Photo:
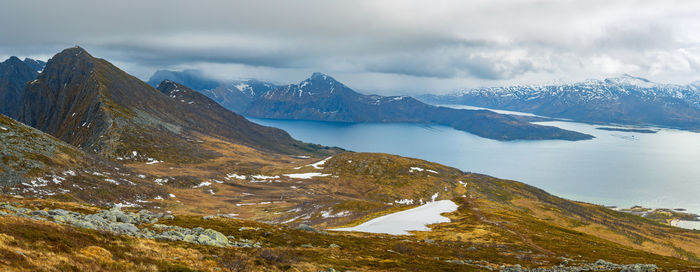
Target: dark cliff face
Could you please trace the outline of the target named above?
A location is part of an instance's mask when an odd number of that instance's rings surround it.
[[[308,152],[314,149],[313,145],[304,144],[293,139],[284,131],[279,129],[262,126],[249,121],[242,116],[226,109],[208,97],[181,84],[170,81],[164,81],[158,86],[158,90],[170,98],[179,107],[181,112],[187,113],[187,126],[202,133],[206,133],[210,135],[216,135],[242,142],[261,149],[290,154]]]
[[[35,60],[30,58],[26,58],[22,61],[29,66],[35,71],[39,72],[43,70],[45,68],[46,62],[39,60]]]
[[[245,145],[265,151],[294,154],[314,151],[309,146],[294,140],[284,131],[260,126],[222,108],[206,97],[196,92],[191,93],[188,101],[202,104],[189,104],[174,99],[144,82],[122,71],[105,60],[94,58],[82,48],[74,47],[63,51],[52,58],[37,80],[27,86],[19,120],[85,150],[113,158],[134,157],[129,154],[142,154],[163,160],[182,161],[194,161],[218,156],[215,152],[201,148],[193,139],[203,135],[218,138],[223,138],[231,142]]]
[[[256,80],[247,80],[243,81],[236,81],[222,85],[214,89],[202,90],[198,90],[203,94],[210,98],[229,110],[238,113],[243,113],[251,102],[263,94],[278,87],[274,84]]]
[[[95,64],[90,56],[80,48],[70,48],[58,54],[48,62],[46,67],[37,80],[27,85],[20,111],[19,120],[25,123],[78,147],[90,147],[96,144],[98,140],[106,131],[108,117],[102,106],[100,87],[95,70]]]
[[[8,116],[12,118],[18,118],[19,106],[25,86],[28,82],[36,79],[38,74],[36,70],[22,61],[15,57],[11,57],[0,64],[0,113]]]
[[[270,118],[316,120],[350,122],[360,122],[354,110],[362,95],[353,91],[331,77],[315,72],[311,77],[297,84],[282,86],[267,92],[255,100],[247,107],[245,114],[250,116]]]
[[[249,104],[245,111],[246,116],[269,118],[347,122],[408,122],[446,125],[484,137],[499,140],[527,140],[550,139],[581,140],[593,138],[592,136],[562,129],[531,124],[513,117],[488,111],[460,110],[428,105],[411,97],[403,96],[390,97],[375,95],[364,95],[356,92],[329,76],[319,73],[315,73],[309,78],[299,83],[276,88],[262,95]]]

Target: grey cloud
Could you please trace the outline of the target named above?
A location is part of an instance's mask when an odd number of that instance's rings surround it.
[[[144,77],[160,68],[195,68],[237,76],[279,77],[282,81],[313,71],[344,75],[350,85],[366,86],[370,79],[386,91],[448,90],[462,87],[522,83],[543,83],[555,80],[574,80],[606,77],[614,73],[629,73],[662,81],[697,81],[700,39],[695,33],[700,33],[700,2],[689,0],[652,1],[556,0],[479,0],[473,1],[451,0],[420,1],[416,0],[368,0],[346,1],[308,0],[295,1],[245,0],[234,1],[214,0],[93,1],[89,0],[5,0],[0,11],[0,55],[47,56],[78,43],[97,56],[118,63],[126,70]],[[392,82],[376,83],[378,78]]]

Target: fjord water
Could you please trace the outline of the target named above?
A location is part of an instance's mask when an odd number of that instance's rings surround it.
[[[596,139],[573,142],[559,140],[502,142],[483,138],[444,126],[399,123],[381,124],[372,123],[356,124],[310,121],[260,119],[248,118],[254,122],[287,130],[295,139],[362,152],[382,152],[423,159],[440,163],[467,171],[520,181],[538,187],[558,196],[574,200],[621,207],[637,205],[659,208],[685,208],[692,212],[700,213],[700,133],[666,129],[661,129],[653,134],[597,130],[596,125],[559,121],[541,123],[594,135]]]

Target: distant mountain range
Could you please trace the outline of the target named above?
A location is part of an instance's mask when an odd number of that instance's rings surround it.
[[[297,84],[281,86],[253,80],[236,82],[221,86],[213,90],[199,90],[204,94],[217,101],[230,110],[235,111],[247,116],[262,118],[310,120],[341,122],[402,122],[446,125],[484,137],[499,140],[534,140],[549,139],[582,140],[593,138],[592,136],[580,133],[547,126],[534,125],[517,117],[481,110],[461,110],[428,105],[408,96],[393,96],[365,95],[358,93],[327,75],[315,72],[311,77]]]
[[[643,78],[624,75],[617,78],[610,78],[603,80],[589,80],[571,84],[532,86],[516,86],[470,89],[444,95],[422,95],[417,98],[423,101],[434,104],[457,104],[525,112],[551,117],[566,118],[584,122],[603,123],[614,123],[634,125],[652,125],[694,130],[700,129],[700,84],[679,85],[655,83]]]
[[[26,58],[22,61],[18,58],[13,56],[1,63],[0,64],[0,113],[8,116],[12,118],[17,118],[19,105],[26,83],[37,78],[38,74],[44,67],[46,63],[44,62]]]

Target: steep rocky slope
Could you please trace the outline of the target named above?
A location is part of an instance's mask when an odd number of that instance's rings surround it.
[[[153,183],[145,181],[146,176],[134,173],[122,166],[85,153],[77,148],[62,142],[49,135],[20,123],[5,116],[0,115],[0,189],[2,193],[28,197],[47,197],[57,199],[81,201],[109,205],[116,203],[126,203],[161,196],[167,196],[166,190],[162,188],[156,188]]]
[[[256,80],[247,80],[245,81],[236,81],[222,85],[213,89],[209,89],[197,90],[199,91],[231,111],[238,113],[243,113],[249,104],[255,99],[278,86],[273,84]]]
[[[45,68],[46,62],[41,60],[37,60],[29,58],[26,58],[22,61],[28,65],[38,73],[42,71]]]
[[[25,86],[28,82],[34,80],[38,75],[36,68],[29,65],[16,57],[11,57],[0,64],[0,114],[3,114],[12,118],[18,118],[19,107]]]
[[[251,123],[244,118],[220,108],[204,111],[198,106],[174,100],[143,82],[119,69],[103,59],[94,58],[81,48],[77,47],[65,50],[51,58],[37,80],[27,86],[20,110],[19,120],[80,148],[113,159],[127,159],[142,160],[153,159],[171,161],[198,161],[218,157],[218,153],[200,148],[201,136],[219,138],[264,151],[289,154],[314,153],[317,147],[299,142],[293,139],[284,131]]]

